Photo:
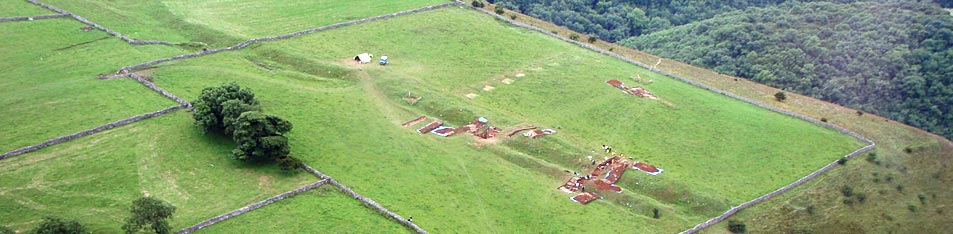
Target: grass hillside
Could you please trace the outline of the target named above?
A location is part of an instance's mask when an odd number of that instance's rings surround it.
[[[332,232],[363,233],[408,233],[412,232],[399,224],[383,217],[374,211],[365,207],[362,203],[342,193],[332,186],[327,185],[308,192],[259,209],[225,221],[201,230],[195,233],[233,233],[237,230],[250,233],[274,233],[277,229],[289,233]]]
[[[471,9],[453,7],[331,30],[281,41],[258,44],[239,50],[158,65],[149,74],[158,85],[186,99],[193,100],[204,87],[234,81],[254,91],[267,112],[288,118],[295,126],[289,137],[295,156],[399,214],[414,217],[416,224],[431,232],[556,233],[590,230],[671,233],[686,229],[734,205],[776,189],[862,146],[861,142],[840,133],[719,95],[532,31],[517,28]],[[177,229],[317,180],[312,175],[280,172],[272,165],[246,165],[228,158],[233,143],[215,134],[204,135],[194,127],[188,111],[177,112],[0,161],[0,212],[0,223],[23,231],[35,226],[40,216],[53,214],[78,219],[97,232],[117,232],[129,202],[145,192],[180,207],[171,225]],[[80,32],[82,24],[66,19],[0,24],[3,29],[18,30],[0,49],[5,57],[1,95],[12,106],[27,105],[26,100],[63,100],[62,114],[54,102],[1,112],[10,119],[10,149],[176,104],[128,79],[96,80],[95,75],[156,58],[189,52],[195,48],[156,46],[134,47],[98,32]],[[316,2],[316,11],[293,11],[280,25],[263,15],[242,25],[230,23],[259,11],[273,13],[290,7],[285,2],[247,3],[247,7],[201,13],[181,2],[49,2],[54,5],[75,12],[135,38],[201,42],[214,46],[246,39],[441,3],[432,1],[404,1],[400,3]],[[271,205],[206,229],[209,233],[259,229],[278,233],[311,232],[336,228],[358,232],[379,232],[374,226],[401,227],[327,186]],[[564,170],[584,171],[580,158],[606,155],[595,152],[601,144],[611,144],[617,151],[667,170],[657,177],[630,170],[619,182],[625,191],[584,206],[569,201],[570,195],[554,189],[570,177]],[[504,130],[523,123],[559,129],[557,134],[534,140],[517,137],[483,141],[464,136],[445,138],[413,132],[416,127],[403,127],[399,124],[425,113],[456,127],[482,115]],[[653,82],[644,86],[665,102],[631,97],[604,83],[611,78],[634,84],[636,74]],[[391,65],[357,64],[350,59],[361,51],[391,56]],[[400,99],[409,92],[424,98],[413,106]],[[254,221],[265,217],[288,216],[278,222]],[[63,41],[25,40],[31,38],[63,37]],[[661,210],[661,219],[652,219],[652,208]],[[37,89],[25,95],[19,91]]]
[[[297,126],[291,134],[296,155],[334,177],[401,213],[415,216],[418,224],[429,230],[481,230],[489,225],[495,233],[534,229],[558,231],[580,230],[599,223],[580,223],[564,227],[572,218],[582,214],[600,219],[645,220],[655,206],[677,215],[675,220],[665,219],[644,230],[677,231],[727,207],[726,202],[739,202],[775,189],[860,146],[853,139],[803,122],[698,89],[538,34],[510,27],[480,13],[455,8],[411,15],[262,45],[247,51],[215,55],[164,65],[154,72],[157,84],[186,97],[194,97],[203,87],[233,80],[257,92],[268,112],[287,117]],[[653,178],[637,173],[627,173],[625,185],[636,192],[617,199],[622,203],[639,204],[634,209],[608,204],[624,211],[601,219],[598,206],[580,206],[566,202],[567,194],[552,189],[568,177],[557,172],[563,169],[580,170],[575,162],[604,141],[626,153],[668,169],[666,176]],[[422,114],[438,117],[456,126],[483,115],[505,127],[525,122],[546,126],[562,126],[560,133],[542,142],[510,140],[476,149],[466,137],[445,139],[420,135],[398,124]],[[625,96],[604,83],[609,78],[628,77],[637,72],[657,80],[648,87],[679,107],[676,111],[661,103]],[[376,65],[356,65],[350,59],[354,54],[366,51],[391,56],[393,64],[383,67]],[[755,163],[745,157],[773,163],[774,173],[743,169],[705,170],[711,168],[745,168],[719,162]],[[620,114],[632,115],[631,124],[640,116],[648,123],[628,125],[607,120]],[[426,97],[414,107],[400,102],[400,97],[409,92]],[[785,139],[803,139],[804,147],[770,149]],[[724,175],[723,186],[704,180],[706,173]],[[504,75],[516,80],[511,86],[499,82]],[[584,74],[590,68],[604,70],[605,74]],[[736,180],[743,177],[761,178],[757,183]],[[494,91],[481,91],[484,85],[498,86]],[[655,137],[637,136],[636,131],[649,132]],[[469,30],[446,30],[468,24]],[[739,112],[717,111],[723,105]],[[479,93],[475,100],[463,97],[470,93]],[[588,109],[578,109],[587,105],[607,107]],[[524,78],[514,77],[518,71],[526,72]],[[564,116],[575,119],[554,119],[547,116]],[[670,135],[691,129],[686,135]],[[714,121],[718,125],[696,124]]]
[[[663,70],[742,96],[818,119],[824,118],[835,124],[864,135],[877,143],[874,159],[868,162],[869,155],[865,155],[806,184],[785,194],[741,212],[732,219],[746,223],[750,233],[853,233],[862,232],[927,233],[951,229],[950,206],[953,202],[953,195],[948,189],[953,183],[949,178],[948,162],[953,153],[953,143],[942,137],[869,113],[860,115],[855,110],[827,102],[788,92],[788,100],[784,102],[775,102],[773,95],[780,90],[741,78],[726,76],[712,71],[671,60],[664,60],[658,67]],[[654,64],[661,58],[614,44],[598,41],[593,45],[628,57],[646,64]],[[579,33],[507,10],[506,14],[515,14],[520,21],[563,35]],[[865,193],[865,201],[861,203],[856,196],[844,197],[842,191],[845,185],[858,193]],[[704,231],[712,233],[727,233],[727,222]],[[921,203],[919,197],[920,192],[927,196],[927,204]],[[844,204],[844,200],[852,200],[853,205]],[[915,211],[910,211],[910,205],[916,206]],[[812,205],[815,212],[807,212]],[[899,184],[904,191],[896,190]]]
[[[206,219],[315,181],[312,175],[283,173],[271,165],[249,166],[233,160],[227,156],[233,146],[225,138],[204,136],[191,126],[191,116],[186,112],[180,112],[82,138],[35,152],[4,160],[0,165],[0,223],[11,228],[23,230],[34,227],[43,216],[56,215],[80,220],[94,233],[109,233],[118,232],[124,218],[128,217],[131,201],[146,193],[166,200],[179,207],[171,223],[176,228],[186,227]]]
[[[182,53],[179,49],[159,46],[133,47],[102,32],[97,31],[83,32],[84,24],[64,18],[44,20],[0,23],[0,40],[4,41],[0,49],[0,82],[0,103],[4,108],[4,114],[0,115],[0,133],[0,151],[5,152],[124,118],[165,108],[177,104],[153,92],[132,80],[114,80],[102,81],[96,79],[97,74],[106,73],[131,62],[141,62]]]

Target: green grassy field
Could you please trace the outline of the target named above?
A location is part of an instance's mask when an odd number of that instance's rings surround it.
[[[454,7],[322,32],[298,38],[252,46],[245,49],[159,65],[151,74],[157,84],[190,101],[205,87],[233,81],[254,90],[266,112],[286,117],[296,126],[290,134],[293,155],[400,214],[414,216],[417,224],[431,232],[557,232],[594,231],[671,233],[683,230],[736,204],[774,190],[861,146],[860,142],[836,132],[715,94],[534,32],[511,27],[479,12]],[[179,206],[172,226],[180,228],[317,180],[308,174],[287,175],[270,166],[246,166],[227,158],[233,143],[224,138],[199,134],[185,110],[120,128],[0,162],[0,213],[0,223],[20,229],[32,227],[41,215],[55,213],[87,222],[96,232],[117,232],[129,201],[146,191]],[[80,23],[63,19],[38,22],[0,24],[0,28],[18,33],[2,35],[9,45],[0,47],[4,59],[0,92],[4,105],[25,108],[4,110],[0,121],[13,123],[2,132],[15,132],[1,146],[11,149],[174,104],[131,80],[95,81],[95,74],[154,58],[187,52],[179,48],[160,46],[133,47],[99,32],[79,33]],[[289,10],[282,23],[265,21],[290,5],[251,3],[226,11],[223,3],[208,3],[211,10],[196,11],[190,6],[200,3],[49,1],[135,38],[206,42],[225,45],[246,37],[263,36],[434,4],[442,1],[402,1],[398,3],[313,2],[325,8]],[[340,227],[355,228],[355,232],[376,232],[375,226],[400,227],[336,192],[320,191],[283,201],[210,228],[208,232],[253,229],[290,233]],[[554,189],[570,177],[563,170],[583,170],[577,162],[603,144],[613,145],[617,151],[667,170],[658,177],[630,170],[620,182],[627,191],[584,206],[569,201],[570,195]],[[524,122],[543,127],[561,127],[558,134],[535,140],[519,138],[481,142],[465,136],[446,138],[419,134],[398,124],[422,114],[437,117],[456,127],[480,115],[504,129]],[[644,86],[674,106],[629,96],[603,83],[614,78],[633,85],[635,73],[654,82]],[[358,65],[349,59],[361,51],[391,56],[391,66]],[[286,214],[290,219],[266,225],[239,221]],[[399,99],[409,91],[425,98],[411,106]],[[39,36],[66,38],[62,41],[23,40]],[[653,207],[662,210],[662,219],[651,218]],[[231,23],[251,16],[247,23]]]
[[[525,122],[551,127],[564,126],[559,137],[578,147],[594,149],[605,143],[615,146],[617,150],[669,169],[667,176],[676,178],[705,193],[712,192],[736,204],[775,189],[863,145],[852,138],[803,121],[781,115],[682,83],[539,34],[501,25],[488,17],[461,10],[442,10],[393,20],[386,23],[361,25],[278,43],[278,47],[294,48],[290,53],[338,64],[355,51],[379,51],[394,58],[394,66],[382,67],[376,66],[362,67],[388,98],[395,99],[408,91],[427,95],[422,109],[462,109],[510,124]],[[619,79],[635,83],[630,77],[637,73],[655,81],[646,87],[675,105],[673,109],[659,102],[627,96],[603,82],[609,79]],[[568,166],[582,155],[575,154],[552,159]],[[343,38],[370,33],[369,41],[349,41]],[[474,117],[446,118],[457,125]],[[443,29],[476,24],[465,31]],[[463,98],[468,92],[480,95],[474,101]],[[515,79],[510,86],[500,82],[503,77]],[[493,91],[481,91],[485,85],[496,86]],[[514,78],[516,72],[525,72],[526,78]],[[439,110],[430,114],[448,114]],[[558,155],[538,155],[549,158]]]
[[[0,105],[5,109],[0,117],[0,133],[0,150],[5,152],[128,117],[165,108],[176,104],[136,82],[128,79],[103,81],[96,79],[97,74],[108,73],[130,62],[143,61],[183,53],[177,49],[160,46],[131,47],[124,42],[98,31],[84,32],[79,29],[85,25],[65,18],[57,19],[4,23],[0,25],[0,30],[5,32],[0,37],[3,43],[0,49],[0,81]],[[54,40],[39,40],[35,38],[58,38]]]
[[[42,15],[51,14],[58,14],[29,3],[25,1],[13,0],[3,0],[0,6],[0,17],[30,16]]]
[[[289,233],[413,233],[409,229],[381,215],[372,209],[366,207],[360,202],[345,194],[331,184],[326,185],[239,216],[202,229],[195,233],[233,233],[237,230],[248,233],[274,233],[277,229]]]
[[[81,0],[46,0],[44,2],[86,17],[99,24],[137,39],[164,40],[174,42],[202,42],[212,48],[230,46],[251,38],[278,35],[367,17],[380,15],[448,2],[441,0],[374,1],[370,0],[352,1],[336,1],[328,0],[299,2],[283,1],[205,1],[183,0],[144,1],[128,0],[111,1]]]
[[[291,135],[296,154],[327,173],[404,214],[423,213],[422,220],[433,214],[443,218],[440,223],[420,223],[429,230],[478,230],[466,225],[489,222],[503,230],[520,230],[516,227],[493,222],[501,217],[535,217],[541,209],[559,213],[568,196],[552,189],[566,178],[512,159],[509,155],[534,154],[541,150],[518,151],[523,144],[545,148],[537,143],[504,140],[507,147],[492,146],[496,151],[466,146],[474,142],[464,137],[445,139],[419,136],[409,128],[400,128],[398,124],[424,113],[458,124],[480,114],[506,126],[522,122],[564,127],[559,134],[544,142],[565,146],[571,153],[535,154],[547,167],[572,169],[585,151],[605,142],[668,170],[662,177],[650,177],[636,172],[627,174],[625,185],[637,192],[624,199],[667,209],[678,214],[669,229],[648,229],[676,231],[726,207],[725,202],[737,203],[780,187],[862,145],[840,134],[655,75],[537,34],[501,25],[490,18],[467,10],[447,9],[320,33],[311,36],[259,46],[249,51],[205,57],[162,66],[156,73],[158,84],[184,96],[193,98],[203,87],[233,80],[256,91],[267,111],[287,117],[297,126]],[[656,80],[648,87],[679,107],[676,111],[660,103],[626,96],[604,84],[605,79],[630,76],[637,71]],[[516,194],[551,193],[526,212],[502,212],[505,206],[484,201],[496,193],[492,186],[506,186]],[[350,55],[367,51],[391,56],[393,63],[386,67],[352,64]],[[417,107],[399,104],[400,96],[408,90],[426,97]],[[509,179],[520,172],[537,174],[538,182],[500,185],[483,181],[535,180],[528,177]],[[528,74],[511,85],[492,83],[519,70]],[[467,205],[473,210],[435,209],[443,203]],[[540,226],[560,230],[558,218]],[[367,36],[367,41],[352,41],[345,39],[358,34]],[[499,88],[485,93],[478,90],[486,83]],[[590,108],[617,104],[622,110]],[[471,101],[462,95],[472,92],[482,95]],[[606,73],[581,75],[594,67]],[[434,182],[459,189],[433,188]],[[443,29],[471,25],[466,31]],[[631,209],[634,214],[647,215],[645,209]],[[514,41],[519,41],[520,50],[512,50]],[[500,170],[499,164],[513,169]],[[638,132],[653,132],[651,137]]]
[[[673,232],[689,223],[678,219],[653,221],[640,210],[630,209],[611,203],[580,206],[568,200],[569,195],[554,189],[562,180],[511,163],[491,152],[470,146],[466,137],[444,139],[416,133],[413,128],[400,127],[399,122],[415,117],[413,113],[393,106],[366,93],[374,91],[363,82],[310,80],[258,68],[246,58],[255,52],[249,52],[214,55],[182,62],[156,72],[157,83],[186,97],[195,97],[202,87],[233,80],[255,91],[266,111],[289,119],[296,126],[289,135],[295,156],[402,215],[413,215],[417,224],[430,231],[493,232],[511,232],[523,230],[544,230],[548,232],[562,232],[595,228],[606,225],[620,230],[633,225],[644,231],[663,228]],[[614,223],[590,222],[573,222],[580,217],[589,217],[593,220],[608,220]],[[198,72],[205,74],[202,79],[193,79]],[[606,213],[607,208],[618,213]]]
[[[174,113],[54,146],[32,153],[4,160],[0,164],[0,222],[9,227],[22,230],[35,226],[41,216],[56,215],[80,220],[94,233],[119,233],[123,218],[128,217],[130,202],[146,193],[168,201],[178,207],[172,222],[172,227],[183,228],[212,217],[315,181],[315,177],[306,173],[288,174],[271,165],[246,165],[231,159],[227,154],[233,147],[228,139],[203,135],[193,125],[189,112],[179,111]]]

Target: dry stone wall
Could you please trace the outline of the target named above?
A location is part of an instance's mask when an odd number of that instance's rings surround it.
[[[426,234],[428,232],[420,227],[397,214],[388,210],[381,205],[369,198],[363,196],[352,190],[351,189],[326,175],[307,165],[304,165],[305,170],[315,175],[320,178],[328,180],[333,185],[337,187],[349,195],[373,208],[382,214],[389,217],[402,224],[412,229],[418,233]]]
[[[153,40],[139,40],[130,38],[117,32],[95,23],[83,17],[53,6],[40,2],[36,0],[26,0],[26,1],[52,11],[64,14],[92,27],[106,32],[111,35],[119,38],[131,44],[136,45],[167,45],[171,46],[175,44],[169,42]]]
[[[179,109],[185,108],[185,105],[178,105],[161,110],[132,117],[124,119],[86,130],[48,140],[38,144],[25,147],[5,153],[0,156],[0,160],[38,150],[52,145],[64,142],[84,136],[96,133],[135,122],[161,115],[167,114]]]
[[[313,189],[322,186],[330,180],[328,179],[323,179],[314,183],[306,185],[300,188],[280,194],[264,200],[238,209],[206,220],[190,227],[178,231],[175,233],[180,234],[189,233],[236,216],[240,215],[267,205],[296,195]]]
[[[154,83],[150,82],[141,76],[136,74],[131,73],[127,76],[133,78],[145,86],[159,93],[164,96],[173,100],[185,107],[191,109],[192,105],[191,103],[155,85]]]
[[[861,135],[841,127],[769,105],[760,102],[709,86],[700,83],[666,71],[659,70],[645,64],[617,54],[574,40],[553,33],[527,24],[510,19],[485,9],[469,6],[472,8],[490,15],[507,22],[515,26],[536,31],[602,54],[654,71],[692,85],[733,98],[779,113],[790,116],[832,129],[851,136],[868,144],[868,145],[844,156],[843,158],[850,159],[857,156],[875,149],[875,143],[867,138]],[[734,207],[720,215],[682,232],[683,233],[694,233],[726,219],[741,210],[774,197],[813,179],[837,166],[839,162],[835,161],[808,175],[774,191]]]
[[[69,15],[65,14],[51,14],[49,15],[28,16],[6,17],[0,18],[0,22],[25,21],[29,21],[43,19],[50,19],[67,17]]]

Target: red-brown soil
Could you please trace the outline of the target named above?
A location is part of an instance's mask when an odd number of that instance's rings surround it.
[[[434,121],[416,131],[419,133],[424,134],[428,133],[441,126],[442,124],[442,123],[438,121]]]
[[[592,192],[585,192],[587,193],[582,193],[575,196],[571,198],[572,200],[582,204],[586,204],[594,200],[601,198],[601,196]]]
[[[451,136],[455,134],[456,133],[455,128],[451,128],[447,127],[446,128],[442,128],[435,131],[434,132],[442,135]]]
[[[643,171],[652,173],[659,172],[659,170],[654,166],[640,162],[637,162],[632,166],[638,169]]]
[[[403,127],[407,127],[410,126],[415,125],[427,119],[425,115],[423,115],[417,118],[406,122],[402,124]]]
[[[536,129],[538,127],[532,126],[527,126],[525,127],[521,127],[514,130],[513,130],[507,134],[507,137],[511,137],[516,134],[523,131],[528,130]]]
[[[608,80],[606,83],[612,86],[620,89],[624,89],[625,88],[622,82],[618,80],[612,79],[613,80]]]

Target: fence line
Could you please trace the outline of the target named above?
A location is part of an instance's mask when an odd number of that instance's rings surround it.
[[[185,108],[185,105],[179,105],[157,111],[131,117],[86,130],[48,140],[38,144],[25,147],[8,152],[0,155],[0,160],[26,153],[34,151],[56,144],[64,142],[84,136],[96,133],[135,122],[161,115],[167,114],[179,109]]]
[[[29,21],[42,19],[46,19],[61,18],[69,16],[70,15],[64,14],[50,14],[48,15],[28,16],[6,17],[0,18],[0,22],[24,21]]]
[[[191,109],[193,104],[165,90],[151,82],[150,82],[143,77],[139,75],[132,73],[128,73],[127,77],[133,78],[145,86],[159,93],[164,96],[173,100],[185,107]]]
[[[645,64],[623,56],[558,35],[531,25],[516,21],[482,8],[470,6],[472,8],[507,22],[515,26],[539,32],[576,45],[629,63],[635,65],[648,69],[700,88],[717,93],[763,108],[779,113],[796,118],[840,132],[851,136],[868,144],[867,145],[848,154],[843,157],[845,159],[850,159],[856,156],[870,151],[875,149],[876,145],[873,141],[861,135],[836,125],[820,121],[813,118],[772,106],[703,84],[666,71],[659,70]],[[680,233],[694,233],[702,229],[706,228],[727,218],[741,210],[769,199],[788,191],[815,178],[820,175],[827,172],[839,163],[835,161],[808,175],[774,191],[734,207],[722,214]],[[457,0],[460,4],[464,2]]]
[[[135,65],[123,67],[117,71],[119,73],[132,71],[163,63],[177,60],[186,59],[228,51],[241,49],[255,43],[286,39],[299,36],[327,30],[358,24],[366,23],[395,17],[415,13],[438,9],[461,4],[458,2],[452,2],[443,4],[423,7],[390,14],[375,16],[357,20],[339,23],[305,30],[277,36],[250,39],[233,46],[222,48],[207,50],[194,53],[179,55],[167,58],[163,58]]]
[[[62,9],[40,2],[36,0],[25,0],[28,2],[49,10],[60,13],[73,18],[83,23],[93,27],[100,30],[104,31],[113,36],[117,37],[126,42],[135,45],[165,45],[172,46],[176,44],[164,41],[152,40],[139,40],[130,38],[117,32],[95,23],[81,16],[72,13]]]
[[[420,227],[397,214],[388,210],[384,207],[371,199],[363,196],[352,190],[343,184],[307,165],[304,165],[305,170],[315,175],[320,178],[327,180],[333,185],[337,187],[354,198],[363,202],[367,205],[374,208],[379,212],[412,229],[418,233],[426,234],[428,232]]]
[[[273,203],[319,187],[323,185],[329,181],[329,179],[323,179],[314,183],[306,185],[300,188],[277,195],[272,197],[235,210],[209,219],[187,228],[177,231],[176,234],[183,234],[192,232],[222,221],[237,216]]]

